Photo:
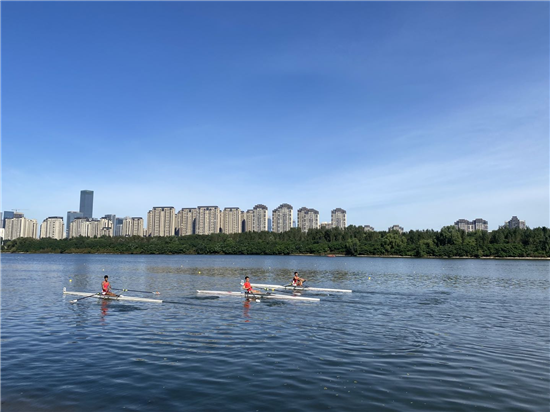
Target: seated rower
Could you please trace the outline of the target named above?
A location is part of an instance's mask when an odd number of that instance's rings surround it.
[[[106,275],[104,276],[104,280],[102,283],[102,295],[117,297],[120,296],[111,292],[111,288],[110,284],[108,280],[108,276]]]
[[[248,276],[245,276],[245,281],[243,285],[243,289],[245,289],[246,293],[259,294],[262,292],[253,289]]]
[[[302,278],[301,279],[298,275],[298,272],[294,272],[294,276],[292,280],[291,285],[296,287],[297,286],[303,286],[303,283],[307,280]]]

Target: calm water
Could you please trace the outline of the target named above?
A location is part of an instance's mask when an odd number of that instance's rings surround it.
[[[2,411],[300,411],[315,410],[362,411],[549,411],[550,400],[549,262],[541,261],[438,260],[296,257],[42,255],[2,255],[1,371]],[[286,283],[295,269],[313,286],[353,289],[353,294],[314,294],[322,300],[316,304],[286,301],[248,302],[236,297],[197,297],[196,289],[239,291],[241,279],[247,274],[258,283]],[[104,274],[109,274],[113,287],[160,291],[165,303],[108,302],[86,299],[76,304],[68,303],[74,296],[62,296],[63,287],[80,291],[98,291]]]

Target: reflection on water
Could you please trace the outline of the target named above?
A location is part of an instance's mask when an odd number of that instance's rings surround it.
[[[252,410],[273,411],[287,410],[394,411],[547,410],[549,400],[549,264],[545,261],[517,261],[230,256],[3,255],[2,260],[2,410],[69,411],[123,410],[138,411]],[[290,301],[249,301],[240,297],[197,296],[196,289],[239,291],[245,274],[259,283],[287,284],[295,270],[317,287],[354,289],[352,294],[304,292],[322,299],[318,304]],[[81,291],[96,291],[106,273],[114,288],[161,291],[162,304],[85,299],[73,306],[61,292],[63,287]],[[240,388],[252,388],[254,396],[243,396]]]

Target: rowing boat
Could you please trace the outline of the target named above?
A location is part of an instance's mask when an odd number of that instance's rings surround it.
[[[280,285],[258,284],[254,284],[251,286],[258,288],[273,289],[271,290],[280,289],[286,289],[298,291],[315,291],[334,292],[351,293],[353,290],[342,289],[338,289],[320,288],[305,286],[302,287],[298,286]]]
[[[103,295],[100,293],[85,292],[81,292],[67,291],[65,287],[63,290],[63,294],[70,295],[83,296],[87,296],[95,298],[107,300],[128,301],[149,302],[162,303],[162,300],[156,299],[144,298],[129,296],[120,295],[118,296],[111,296]]]
[[[197,290],[198,293],[205,294],[220,295],[239,296],[247,298],[258,299],[256,298],[265,299],[275,299],[288,300],[311,301],[319,301],[319,298],[312,298],[297,296],[288,295],[272,294],[253,294],[241,292],[215,291]]]

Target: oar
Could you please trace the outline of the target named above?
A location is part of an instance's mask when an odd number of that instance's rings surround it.
[[[76,303],[77,301],[92,297],[96,296],[97,294],[98,296],[98,293],[94,293],[94,294],[84,297],[69,301],[71,302],[69,303]]]
[[[110,288],[113,290],[118,290],[126,292],[126,291],[142,293],[148,293],[160,295],[160,292],[142,291],[138,290],[124,289]]]

